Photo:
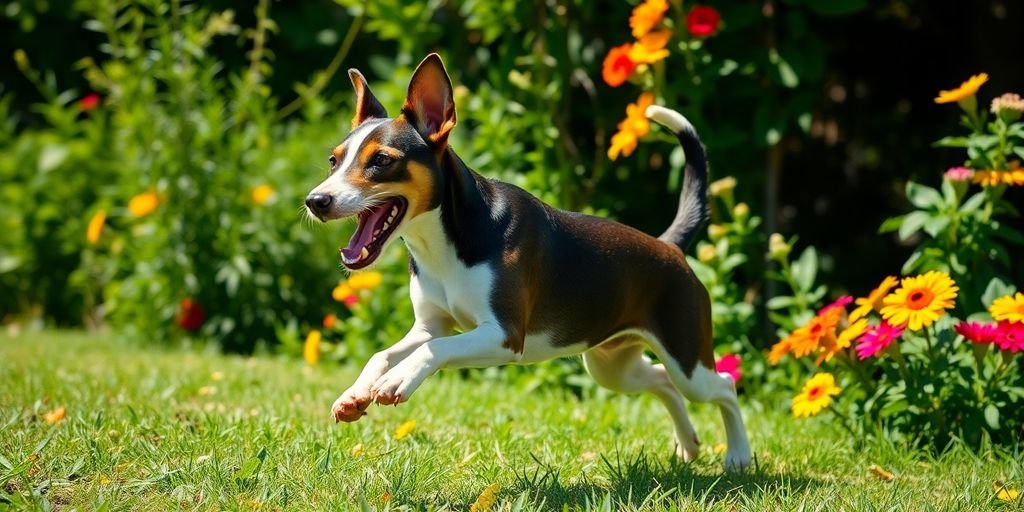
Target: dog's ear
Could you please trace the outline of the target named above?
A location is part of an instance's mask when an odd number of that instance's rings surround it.
[[[366,120],[370,118],[388,118],[387,111],[375,97],[369,87],[364,77],[358,70],[354,69],[349,69],[348,73],[356,93],[355,114],[351,123],[352,129],[354,129]]]
[[[446,143],[449,133],[456,124],[456,113],[451,82],[440,58],[436,53],[431,53],[418,66],[412,77],[403,109],[403,113],[412,123],[425,140],[439,147],[443,147]]]

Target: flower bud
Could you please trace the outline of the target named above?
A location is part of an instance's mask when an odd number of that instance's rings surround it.
[[[730,194],[735,189],[737,182],[735,178],[731,176],[727,176],[727,177],[717,180],[709,184],[709,193],[711,196],[718,197]]]
[[[773,233],[769,239],[769,254],[772,259],[783,261],[787,258],[792,248],[785,240],[781,234],[777,233]]]
[[[713,261],[717,258],[717,251],[714,245],[708,244],[703,244],[699,246],[697,254],[698,260],[704,263],[709,263]]]
[[[991,104],[990,111],[1007,123],[1012,123],[1020,119],[1024,111],[1024,100],[1018,94],[1006,93],[994,99]]]
[[[728,229],[722,225],[716,224],[711,224],[708,228],[708,233],[711,240],[716,242],[727,235]]]
[[[747,220],[748,216],[749,218],[750,211],[749,207],[746,203],[740,202],[733,209],[733,217],[741,222]]]

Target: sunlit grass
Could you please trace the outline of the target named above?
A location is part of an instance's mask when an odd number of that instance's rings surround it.
[[[560,390],[525,391],[502,381],[466,381],[444,371],[427,382],[406,405],[374,408],[359,423],[337,425],[329,420],[329,406],[358,370],[355,366],[310,368],[293,359],[224,357],[219,355],[141,349],[94,335],[47,333],[0,339],[0,508],[155,509],[322,509],[395,508],[467,510],[487,486],[499,484],[494,509],[719,510],[974,510],[1021,507],[997,500],[993,484],[998,480],[1017,488],[1024,487],[1021,455],[988,450],[979,456],[957,448],[937,458],[875,442],[858,447],[824,419],[793,420],[785,410],[763,410],[756,401],[743,403],[757,466],[743,475],[722,474],[720,456],[713,452],[724,436],[717,411],[705,405],[690,405],[703,445],[704,455],[693,464],[677,464],[669,457],[670,422],[661,405],[649,397],[601,394],[581,400]],[[43,415],[63,405],[66,419],[49,425]],[[868,470],[874,463],[895,475],[889,482]],[[409,435],[396,440],[396,429],[414,419]]]

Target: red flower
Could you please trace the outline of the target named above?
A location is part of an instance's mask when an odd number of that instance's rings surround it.
[[[739,381],[742,375],[740,368],[741,358],[734,354],[728,354],[720,358],[716,363],[716,372],[721,374],[723,373],[729,375],[735,383]]]
[[[1002,351],[1016,352],[1020,352],[1024,351],[1024,324],[1020,323],[1014,323],[1007,321],[1000,321],[997,330],[994,342]]]
[[[998,329],[996,325],[992,324],[984,324],[976,322],[961,322],[954,325],[954,331],[973,343],[983,344],[986,343],[992,343],[998,337]]]
[[[720,15],[718,11],[710,7],[701,5],[697,5],[692,8],[687,17],[687,24],[689,32],[696,37],[708,37],[712,35],[717,31],[720,21]]]
[[[80,109],[84,112],[92,110],[99,106],[101,99],[99,95],[95,93],[90,93],[85,96],[78,101]]]
[[[632,43],[626,43],[618,47],[612,48],[606,56],[602,65],[602,76],[604,81],[612,87],[618,87],[624,83],[634,71],[636,64],[630,57],[630,52],[633,47]]]
[[[190,332],[194,332],[199,329],[205,320],[205,312],[201,305],[189,298],[185,298],[180,301],[180,310],[176,321],[180,327]]]
[[[853,302],[853,296],[845,295],[838,298],[830,304],[820,309],[818,313],[820,315],[825,313],[832,309],[841,309],[845,310],[845,307]]]

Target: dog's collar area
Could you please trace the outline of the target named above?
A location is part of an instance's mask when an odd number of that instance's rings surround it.
[[[379,204],[365,210],[358,215],[357,227],[347,247],[341,249],[340,254],[343,264],[348,268],[354,270],[361,269],[373,263],[379,255],[384,245],[400,224],[406,212],[408,204],[404,198],[396,196],[385,200]]]

